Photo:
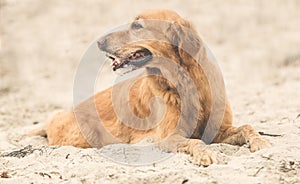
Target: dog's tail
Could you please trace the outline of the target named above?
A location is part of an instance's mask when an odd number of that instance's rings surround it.
[[[46,128],[45,124],[44,126],[38,128],[31,131],[26,134],[29,136],[41,136],[47,138]]]
[[[49,117],[47,122],[38,128],[35,129],[28,132],[27,135],[30,136],[41,136],[47,138],[47,131],[46,131],[54,115],[61,112],[65,112],[62,110],[57,110],[52,113],[51,114]]]

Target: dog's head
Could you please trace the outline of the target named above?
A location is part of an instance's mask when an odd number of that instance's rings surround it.
[[[111,60],[112,69],[115,71],[122,68],[124,73],[146,66],[158,57],[164,57],[175,61],[181,64],[189,64],[183,62],[188,62],[191,58],[195,58],[199,56],[200,47],[202,47],[201,41],[191,24],[182,18],[175,12],[168,10],[151,10],[153,11],[148,11],[136,16],[131,24],[125,28],[121,30],[113,32],[101,38],[98,42],[98,47],[103,51],[107,53],[107,55]]]

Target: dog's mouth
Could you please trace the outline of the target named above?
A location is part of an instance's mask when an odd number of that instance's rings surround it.
[[[130,53],[128,56],[124,57],[119,57],[108,53],[107,56],[107,57],[111,59],[111,64],[113,71],[115,71],[121,68],[128,68],[132,69],[126,72],[129,72],[144,65],[147,62],[152,59],[152,54],[148,49],[144,48]]]

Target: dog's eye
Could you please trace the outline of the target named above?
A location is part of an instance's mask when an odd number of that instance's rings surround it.
[[[139,29],[143,28],[143,27],[140,23],[136,22],[134,22],[131,24],[131,28],[134,29],[138,30]]]

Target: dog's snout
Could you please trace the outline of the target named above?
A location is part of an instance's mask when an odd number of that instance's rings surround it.
[[[97,41],[98,47],[99,49],[104,50],[106,48],[107,44],[107,39],[105,38],[101,38]]]

